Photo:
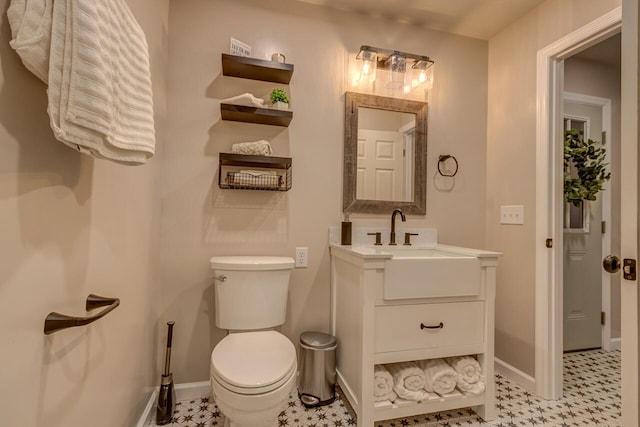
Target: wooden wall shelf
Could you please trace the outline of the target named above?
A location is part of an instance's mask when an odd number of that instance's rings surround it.
[[[244,122],[277,126],[288,127],[292,119],[293,113],[289,111],[244,106],[232,104],[221,103],[221,116],[223,120]]]
[[[252,167],[280,169],[286,169],[292,166],[292,159],[287,157],[266,156],[256,155],[250,155],[230,153],[220,153],[219,160],[221,165]]]
[[[222,65],[223,75],[284,84],[289,84],[295,67],[291,64],[281,63],[277,62],[225,54],[223,52],[222,57]]]

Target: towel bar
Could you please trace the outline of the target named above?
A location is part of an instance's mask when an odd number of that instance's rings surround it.
[[[63,329],[79,326],[85,326],[101,318],[119,306],[120,302],[119,298],[114,298],[102,297],[91,293],[87,298],[85,307],[86,311],[90,311],[100,307],[108,306],[104,310],[92,316],[84,317],[71,316],[55,312],[49,313],[45,319],[44,326],[44,333],[48,335]]]

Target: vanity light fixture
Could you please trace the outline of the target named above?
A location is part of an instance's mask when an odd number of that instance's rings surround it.
[[[355,59],[359,61],[353,76],[353,85],[356,86],[361,83],[373,83],[376,79],[378,71],[385,71],[389,76],[385,86],[393,91],[402,89],[405,94],[419,88],[430,90],[433,84],[433,60],[426,56],[362,45]],[[412,70],[409,74],[406,69]]]

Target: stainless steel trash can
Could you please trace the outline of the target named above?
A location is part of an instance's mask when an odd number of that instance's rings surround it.
[[[301,402],[307,407],[314,407],[329,404],[334,401],[335,397],[336,369],[336,354],[337,342],[336,337],[325,333],[313,331],[306,331],[300,334],[300,345],[301,349],[300,358],[300,374],[298,392]]]

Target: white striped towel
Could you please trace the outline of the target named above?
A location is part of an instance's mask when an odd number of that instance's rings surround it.
[[[53,15],[49,69],[49,112],[52,128],[57,139],[82,152],[126,164],[141,164],[154,154],[155,146],[153,111],[148,49],[144,34],[124,0],[56,0],[53,5]]]
[[[452,392],[456,387],[458,376],[457,372],[446,362],[442,359],[432,359],[428,360],[422,360],[417,362],[418,366],[425,372],[425,389],[429,392],[434,392],[440,395],[446,394]]]
[[[457,386],[461,391],[474,394],[478,394],[483,392],[485,388],[484,376],[482,374],[481,366],[477,360],[470,356],[461,356],[448,358],[447,361],[458,374]]]
[[[49,58],[51,39],[52,9],[52,0],[12,0],[7,12],[8,20],[11,28],[12,38],[9,45],[17,52],[26,68],[46,84],[48,80]]]
[[[387,369],[382,365],[375,365],[374,370],[374,401],[377,402],[387,400],[394,401],[397,397],[396,393],[393,390],[393,378]]]
[[[384,365],[392,376],[394,381],[394,390],[400,398],[408,400],[421,401],[428,398],[428,394],[424,389],[425,379],[423,370],[418,367],[415,362],[401,362],[397,363]]]

